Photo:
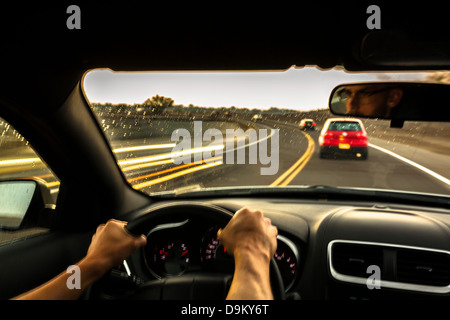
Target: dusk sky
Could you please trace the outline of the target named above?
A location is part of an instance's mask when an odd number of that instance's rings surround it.
[[[84,87],[87,98],[91,102],[125,103],[129,104],[140,103],[153,96],[158,95],[172,98],[176,104],[210,107],[240,107],[266,109],[273,107],[289,109],[307,110],[327,107],[330,92],[337,85],[341,83],[368,81],[374,81],[382,79],[408,80],[422,78],[425,74],[410,74],[406,73],[396,74],[363,74],[347,73],[341,70],[334,69],[323,71],[313,67],[297,68],[293,67],[285,71],[233,72],[144,72],[138,73],[114,72],[106,69],[90,71],[85,77]]]

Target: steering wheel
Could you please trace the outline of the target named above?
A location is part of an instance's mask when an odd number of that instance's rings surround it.
[[[132,299],[185,299],[187,300],[201,298],[225,299],[231,281],[232,275],[215,274],[188,273],[184,275],[162,279],[149,281],[139,287],[130,297]],[[233,216],[233,213],[220,207],[211,204],[187,202],[179,202],[175,203],[169,203],[153,208],[145,214],[129,222],[126,227],[129,232],[134,235],[144,234],[148,231],[150,226],[155,226],[162,223],[195,218],[213,219],[222,225],[225,226]],[[277,265],[273,257],[270,263],[271,288],[275,299],[285,299],[285,291],[283,281]]]

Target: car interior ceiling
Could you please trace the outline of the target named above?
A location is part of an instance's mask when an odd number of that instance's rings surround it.
[[[49,250],[28,255],[21,272],[16,273],[16,283],[38,284],[46,278],[82,255],[88,245],[92,228],[112,217],[121,218],[152,203],[152,199],[131,187],[118,166],[106,139],[84,96],[81,84],[83,76],[87,71],[96,68],[109,68],[116,71],[231,70],[285,70],[292,66],[316,65],[322,68],[344,67],[348,71],[413,70],[441,70],[450,68],[450,39],[441,37],[447,31],[435,22],[422,30],[420,26],[432,20],[427,18],[411,28],[403,28],[404,20],[398,20],[396,14],[385,18],[386,27],[392,27],[392,33],[385,32],[394,44],[399,37],[406,41],[397,44],[401,53],[411,46],[422,43],[425,32],[437,28],[430,41],[446,40],[440,46],[447,59],[436,60],[441,53],[423,49],[424,57],[415,57],[392,64],[385,64],[384,53],[378,50],[376,37],[368,40],[364,19],[342,20],[333,17],[332,10],[344,10],[341,6],[331,5],[318,22],[302,15],[302,21],[290,23],[260,18],[255,24],[241,22],[228,29],[226,20],[215,21],[214,16],[207,19],[218,33],[212,35],[206,23],[194,22],[190,25],[183,19],[179,28],[168,28],[161,17],[152,23],[132,19],[128,13],[136,8],[87,4],[84,12],[93,12],[83,20],[85,27],[77,34],[55,26],[64,21],[53,14],[65,6],[36,6],[37,14],[28,10],[19,22],[6,18],[1,26],[6,26],[0,32],[11,46],[0,52],[3,82],[0,96],[1,116],[19,130],[62,182],[56,209],[63,208],[64,214],[58,213],[57,230],[77,232],[53,243],[52,236],[31,240],[37,243],[43,241]],[[26,274],[27,261],[31,264],[43,257],[52,255],[55,249],[65,253],[57,258],[51,270],[42,261],[35,264],[42,271],[39,277],[20,282],[18,273]],[[345,8],[350,15],[365,7],[364,3],[353,1]],[[9,293],[16,293],[26,289],[26,284],[4,289]],[[2,270],[16,267],[10,259],[3,264]],[[40,17],[40,28],[30,28],[36,16]],[[224,201],[224,206],[234,210],[237,204]],[[397,14],[407,9],[391,4]],[[310,39],[309,45],[304,45],[294,39]],[[297,12],[308,10],[308,6],[298,5]],[[19,243],[10,249],[12,257],[17,248],[23,244]],[[137,34],[133,34],[134,28],[143,29]],[[139,16],[151,10],[149,5]],[[111,20],[122,22],[111,25]],[[6,276],[0,271],[0,278]],[[249,29],[240,30],[250,25]]]

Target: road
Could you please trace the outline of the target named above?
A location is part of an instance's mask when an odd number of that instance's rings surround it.
[[[450,156],[442,153],[438,153],[415,146],[394,143],[378,138],[369,137],[370,143],[368,160],[343,158],[335,159],[319,159],[318,130],[302,132],[295,124],[267,121],[243,123],[210,121],[161,123],[160,127],[171,133],[181,126],[189,136],[172,141],[171,136],[159,135],[149,139],[150,132],[144,132],[130,140],[118,140],[112,143],[119,164],[133,187],[144,192],[156,192],[177,189],[181,191],[212,187],[257,185],[261,186],[310,185],[324,185],[346,187],[376,188],[444,194],[450,194]],[[56,195],[59,184],[43,166],[34,155],[21,151],[20,159],[0,159],[0,170],[3,176],[20,172],[22,176],[36,177],[44,180]],[[233,143],[235,137],[226,135],[227,130],[236,133],[239,128],[252,132],[255,136],[250,136],[240,145]],[[209,129],[217,129],[214,139],[204,134]],[[125,129],[115,128],[115,136],[121,136]],[[161,131],[159,127],[149,128],[152,132]],[[179,164],[174,164],[174,159],[185,160]],[[28,162],[13,162],[28,158]],[[184,148],[180,148],[180,142],[185,143]],[[129,127],[125,123],[123,128]]]
[[[262,163],[262,159],[257,157],[257,163],[251,164],[247,156],[253,152],[246,147],[246,158],[244,163],[236,164],[236,158],[232,165],[227,160],[225,151],[213,161],[204,160],[194,165],[193,161],[176,168],[172,165],[162,165],[146,175],[135,170],[131,183],[138,189],[148,192],[153,192],[176,189],[192,190],[196,188],[202,188],[226,186],[270,185],[274,186],[293,185],[325,185],[345,187],[377,188],[443,194],[450,194],[450,173],[449,156],[435,153],[415,146],[407,146],[390,142],[377,138],[370,139],[369,156],[367,160],[343,158],[335,159],[320,159],[318,141],[319,130],[303,132],[294,124],[284,124],[268,121],[254,125],[255,132],[269,128],[278,129],[278,141],[279,157],[271,157],[271,162]],[[277,165],[276,174],[261,175],[261,168],[275,167],[275,161]],[[271,151],[270,147],[272,138],[258,143],[258,147],[267,146],[269,156]],[[172,151],[168,148],[165,152]],[[234,149],[235,156],[238,152]],[[390,150],[393,154],[386,153]]]

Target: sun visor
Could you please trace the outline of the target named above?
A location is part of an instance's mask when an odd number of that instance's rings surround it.
[[[439,33],[427,34],[426,38],[419,34],[415,35],[411,32],[407,32],[400,30],[380,30],[366,34],[362,39],[358,58],[362,63],[383,68],[424,70],[429,69],[447,69],[450,65],[450,38],[446,35],[440,35]]]

